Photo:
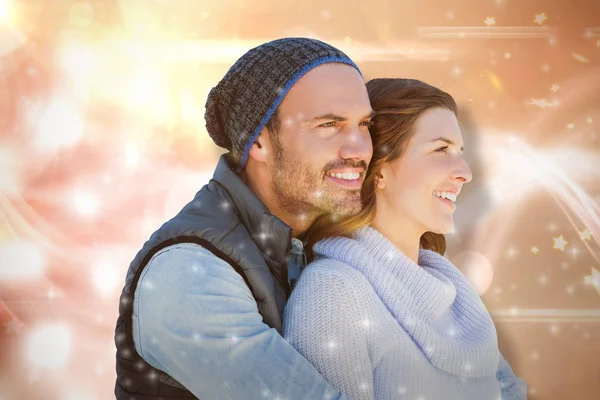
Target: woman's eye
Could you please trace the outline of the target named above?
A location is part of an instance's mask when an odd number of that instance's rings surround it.
[[[372,127],[373,125],[373,121],[363,121],[365,122],[361,122],[361,125],[369,127]]]

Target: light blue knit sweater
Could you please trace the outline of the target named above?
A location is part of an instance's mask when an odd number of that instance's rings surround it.
[[[298,351],[304,355],[333,386],[354,399],[471,400],[526,399],[526,382],[515,375],[498,350],[497,335],[492,319],[478,295],[464,276],[446,258],[432,251],[420,250],[418,266],[396,248],[388,239],[372,228],[364,228],[355,232],[352,239],[339,237],[322,240],[315,247],[316,259],[303,272],[286,307],[284,322],[284,336]]]

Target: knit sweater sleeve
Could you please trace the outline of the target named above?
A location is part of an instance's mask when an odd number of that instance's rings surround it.
[[[501,400],[527,400],[527,385],[524,379],[517,377],[514,373],[512,369],[504,358],[500,352],[500,355],[498,369],[496,376],[500,385],[501,391]]]
[[[357,271],[342,264],[327,264],[312,264],[304,270],[287,304],[284,319],[284,338],[311,362],[326,380],[337,390],[341,391],[355,400],[365,400],[374,399],[373,369],[368,346],[368,314],[363,299],[365,292],[365,282],[361,282]]]

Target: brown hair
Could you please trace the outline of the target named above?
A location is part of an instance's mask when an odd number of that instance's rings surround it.
[[[422,113],[431,108],[445,108],[457,114],[457,107],[453,98],[446,92],[418,80],[394,78],[371,79],[366,85],[372,107],[375,112],[372,126],[370,130],[373,144],[373,155],[361,190],[362,210],[356,215],[343,217],[330,214],[323,215],[317,218],[305,235],[307,255],[309,262],[313,257],[312,248],[316,242],[327,237],[344,236],[348,237],[357,229],[371,224],[376,214],[376,179],[385,163],[393,161],[403,154],[412,135],[415,122]],[[443,235],[427,231],[420,237],[420,247],[438,252],[443,255],[447,245]]]

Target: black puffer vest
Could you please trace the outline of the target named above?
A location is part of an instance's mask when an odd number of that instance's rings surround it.
[[[120,299],[119,313],[115,334],[115,341],[117,349],[117,375],[115,394],[117,399],[188,399],[196,397],[167,374],[155,369],[143,360],[135,350],[132,332],[132,316],[133,296],[142,271],[154,254],[166,247],[177,243],[191,242],[200,244],[231,265],[242,275],[252,292],[265,323],[281,332],[283,310],[290,292],[287,269],[287,258],[290,252],[292,232],[291,228],[270,213],[264,205],[229,166],[224,157],[220,158],[212,180],[197,193],[194,199],[183,208],[177,216],[167,222],[151,236],[130,264]]]

